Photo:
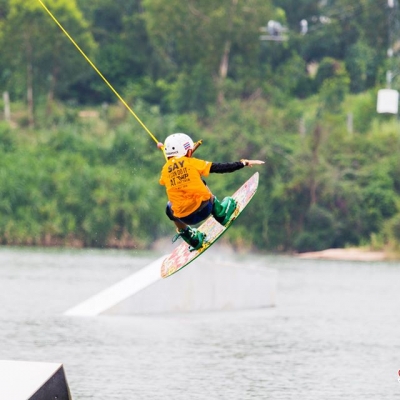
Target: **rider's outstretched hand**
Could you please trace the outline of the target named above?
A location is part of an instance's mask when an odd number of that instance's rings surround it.
[[[242,159],[241,162],[246,166],[252,167],[254,165],[260,165],[265,163],[264,161],[258,160],[252,160]]]

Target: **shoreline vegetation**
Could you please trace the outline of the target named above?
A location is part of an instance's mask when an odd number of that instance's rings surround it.
[[[106,129],[112,119],[98,119],[88,121],[79,119],[58,127],[33,130],[14,128],[0,120],[0,172],[2,176],[0,215],[0,241],[2,245],[89,248],[150,249],[158,239],[171,235],[170,221],[165,216],[165,192],[158,183],[159,171],[164,161],[144,135],[132,135],[131,123],[123,119],[111,130]],[[316,165],[303,163],[310,155],[301,138],[293,133],[263,136],[263,143],[255,153],[251,149],[253,139],[261,140],[259,135],[244,136],[250,129],[243,125],[242,143],[247,143],[245,151],[212,145],[216,136],[212,132],[202,129],[194,123],[200,132],[195,135],[210,145],[203,149],[204,158],[218,160],[253,157],[267,160],[265,169],[261,171],[260,187],[244,219],[240,219],[226,237],[234,249],[253,247],[258,250],[298,255],[303,258],[389,260],[400,259],[396,252],[400,242],[400,213],[399,209],[400,165],[398,155],[392,151],[395,132],[390,129],[390,135],[372,134],[374,140],[354,135],[343,140],[331,133],[326,138],[326,150],[335,153],[335,162],[331,164],[325,159],[321,175],[313,175],[316,181],[307,179]],[[207,181],[217,195],[232,193],[248,178],[248,171],[239,171],[237,177],[210,177]],[[293,139],[293,149],[281,150],[286,157],[276,156],[277,140]],[[219,125],[214,131],[228,144],[231,136],[229,129],[222,130]],[[362,243],[383,252],[354,251]],[[334,178],[343,172],[348,174],[340,179]],[[108,108],[114,112],[120,107],[116,105]],[[274,152],[268,141],[274,141]],[[267,110],[266,103],[262,102],[262,109]],[[209,119],[210,125],[217,122],[213,119]],[[344,163],[334,164],[342,158]],[[315,251],[323,248],[334,250]]]
[[[299,253],[286,253],[294,258],[307,259],[339,261],[353,261],[368,262],[391,261],[400,260],[400,254],[394,251],[378,250],[372,250],[367,247],[353,247],[349,248],[331,248],[318,251],[314,251]],[[77,239],[66,242],[61,240],[45,240],[39,243],[11,244],[4,244],[0,247],[37,247],[81,249],[87,249],[91,248],[96,249],[113,250],[131,250],[144,251],[148,250],[166,253],[171,252],[176,245],[170,244],[170,237],[164,237],[156,240],[151,246],[139,245],[130,240],[123,242],[119,241],[100,247],[88,247],[84,245],[83,241]],[[230,254],[252,252],[251,247],[237,247],[224,240],[220,243],[215,245],[214,248]]]

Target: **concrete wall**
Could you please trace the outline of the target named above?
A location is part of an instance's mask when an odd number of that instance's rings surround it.
[[[164,280],[159,280],[150,287],[104,311],[105,314],[151,313],[201,311],[236,310],[275,306],[276,280],[276,272],[265,268],[255,267],[241,267],[233,265],[218,265],[210,263],[199,265],[191,265],[174,275]]]
[[[0,360],[0,399],[3,400],[71,400],[70,393],[65,374],[63,364],[19,361]]]
[[[69,310],[64,314],[80,316],[92,316],[102,314],[128,314],[203,311],[234,310],[275,306],[277,271],[263,267],[224,263],[219,259],[202,257],[172,276],[165,279],[160,278],[161,263],[165,256],[164,256],[138,272]]]

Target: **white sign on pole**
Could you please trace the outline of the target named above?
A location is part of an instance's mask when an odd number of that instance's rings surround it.
[[[397,114],[398,110],[399,94],[397,90],[389,89],[382,89],[378,91],[377,110],[378,113],[384,113]]]

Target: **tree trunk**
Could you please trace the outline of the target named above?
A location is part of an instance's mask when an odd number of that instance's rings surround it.
[[[226,41],[224,46],[224,50],[220,64],[219,71],[219,79],[220,85],[218,95],[218,105],[221,105],[224,101],[224,92],[222,86],[223,81],[226,79],[228,71],[229,63],[229,56],[231,47],[231,43],[228,39],[228,41]]]
[[[47,112],[47,115],[51,115],[53,110],[53,106],[55,95],[55,90],[58,79],[59,72],[60,68],[56,65],[53,69],[50,80],[50,85],[47,97],[47,104],[46,108]]]
[[[4,108],[4,115],[5,121],[10,122],[11,120],[10,101],[9,94],[6,90],[3,94]]]
[[[32,46],[28,38],[26,39],[27,47],[26,45],[27,53],[27,98],[28,112],[28,116],[29,128],[33,128],[35,124],[34,121],[34,110],[33,87],[33,65],[32,61],[33,55]]]
[[[321,140],[322,130],[318,121],[313,133],[312,152],[312,164],[311,168],[310,187],[310,200],[312,205],[317,203],[317,176],[316,178],[317,171],[317,167],[319,163],[319,157],[318,153]]]
[[[229,57],[232,43],[230,37],[232,35],[233,27],[233,21],[236,10],[236,7],[238,3],[238,0],[232,0],[232,1],[228,17],[228,37],[225,42],[223,52],[220,63],[219,70],[219,78],[218,76],[219,85],[218,98],[217,96],[218,105],[222,105],[225,99],[224,92],[222,85],[227,76],[229,67]]]
[[[34,127],[34,110],[33,89],[33,68],[31,62],[28,62],[27,71],[27,97],[28,111],[28,115],[29,127],[32,128]]]

